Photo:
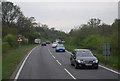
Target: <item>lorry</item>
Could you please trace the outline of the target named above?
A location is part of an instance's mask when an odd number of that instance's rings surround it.
[[[40,39],[35,39],[34,42],[36,44],[40,44],[41,39],[40,41]]]

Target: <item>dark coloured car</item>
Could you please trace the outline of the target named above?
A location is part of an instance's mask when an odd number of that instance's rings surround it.
[[[46,46],[46,43],[44,42],[42,42],[41,46]]]
[[[96,69],[98,68],[98,64],[99,62],[95,55],[93,55],[93,54],[90,50],[86,49],[74,49],[74,50],[71,55],[70,59],[71,65],[74,65],[76,69],[82,67],[92,67]]]
[[[65,48],[63,44],[58,44],[55,50],[57,51],[55,52],[65,52]]]

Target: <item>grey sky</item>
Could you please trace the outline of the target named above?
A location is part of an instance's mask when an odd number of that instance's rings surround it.
[[[69,31],[76,26],[87,23],[88,20],[92,18],[100,18],[104,23],[108,24],[112,24],[115,19],[118,18],[118,3],[116,2],[15,2],[19,7],[20,5],[21,10],[22,10],[25,16],[31,17],[31,16],[35,17],[36,21],[41,23],[43,24],[47,24],[50,28],[53,27],[56,29],[62,30],[66,32],[70,32]]]

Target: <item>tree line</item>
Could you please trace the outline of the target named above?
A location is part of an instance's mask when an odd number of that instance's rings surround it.
[[[69,49],[78,48],[86,48],[97,51],[98,53],[102,53],[102,45],[105,43],[109,43],[111,47],[111,54],[115,55],[119,54],[117,53],[118,47],[118,25],[120,21],[119,19],[115,19],[115,21],[110,25],[103,23],[102,22],[99,18],[93,18],[89,20],[88,20],[87,24],[83,24],[77,28],[70,29],[72,30],[67,34],[65,32],[61,31],[55,29],[55,27],[49,28],[48,25],[39,23],[36,23],[36,21],[34,17],[26,17],[22,12],[20,9],[20,7],[11,2],[2,2],[2,30],[3,46],[7,46],[8,44],[12,47],[17,46],[18,44],[16,40],[18,35],[22,35],[24,39],[24,42],[21,43],[25,44],[28,42],[28,44],[30,44],[34,43],[34,39],[38,38],[47,40],[54,41],[55,39],[59,39],[67,41],[66,42],[67,47],[71,48]],[[28,41],[26,41],[27,39]]]
[[[111,48],[110,50],[112,55],[118,55],[118,24],[120,21],[119,19],[115,19],[115,20],[112,25],[110,25],[103,23],[102,22],[99,18],[93,18],[89,20],[88,20],[87,24],[84,24],[80,26],[77,28],[72,29],[69,33],[69,35],[66,39],[67,46],[73,48],[85,48],[90,49],[94,51],[98,51],[96,52],[100,54],[103,52],[103,44],[108,43],[109,43]]]
[[[41,39],[50,40],[52,41],[56,39],[57,38],[62,39],[64,40],[66,35],[65,32],[56,30],[55,30],[54,26],[53,28],[49,28],[46,24],[42,24],[36,23],[36,19],[33,17],[26,17],[20,9],[20,7],[11,2],[2,2],[2,33],[3,43],[4,45],[2,46],[6,46],[6,43],[8,46],[8,44],[12,47],[16,47],[18,44],[17,39],[18,35],[24,36],[23,37],[24,41],[21,43],[26,44],[26,43],[30,44],[34,43],[34,39],[38,38]]]

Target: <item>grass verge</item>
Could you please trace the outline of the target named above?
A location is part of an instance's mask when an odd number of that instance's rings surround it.
[[[119,62],[119,58],[116,56],[107,56],[105,61],[105,57],[101,54],[96,54],[96,55],[100,62],[101,63],[111,67],[119,70],[120,68]]]
[[[0,81],[1,81],[2,77],[2,39],[0,37]]]
[[[9,50],[6,52],[2,54],[2,79],[9,79],[12,73],[13,73],[17,66],[23,58],[32,48],[36,46],[35,44],[31,45],[27,45],[23,46],[20,48]]]

